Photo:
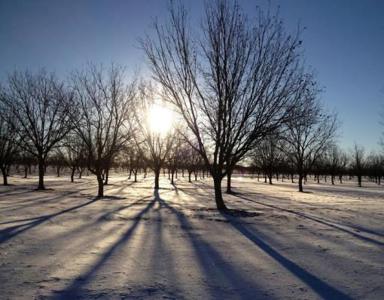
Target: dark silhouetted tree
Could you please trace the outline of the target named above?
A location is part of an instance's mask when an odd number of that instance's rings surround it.
[[[74,97],[76,104],[77,114],[73,114],[73,119],[74,129],[76,133],[83,142],[86,149],[87,161],[87,166],[90,172],[96,176],[98,184],[98,197],[104,197],[104,182],[106,173],[110,168],[114,158],[121,149],[132,137],[129,121],[130,116],[133,109],[133,102],[135,95],[135,85],[133,82],[128,84],[124,75],[124,68],[113,65],[108,69],[91,65],[84,71],[75,73],[72,78],[74,90]]]
[[[301,100],[301,104],[297,106],[288,122],[286,124],[284,132],[282,136],[286,143],[284,148],[287,154],[295,165],[296,171],[299,177],[299,191],[303,192],[303,179],[311,169],[316,161],[321,157],[330,146],[333,141],[337,127],[337,122],[336,115],[326,113],[317,99],[318,94],[318,90],[310,75],[300,91],[298,96]]]
[[[73,124],[70,119],[71,110],[73,109],[72,96],[65,87],[63,83],[57,80],[53,74],[47,74],[44,70],[34,74],[28,72],[22,73],[16,72],[9,76],[8,81],[8,85],[2,98],[2,103],[11,111],[13,121],[18,123],[17,137],[20,141],[20,147],[24,150],[32,154],[37,159],[39,172],[39,180],[38,189],[45,189],[44,182],[44,175],[46,162],[48,155],[51,151],[66,135],[71,129]]]
[[[0,167],[3,177],[3,184],[8,186],[8,179],[9,171],[11,164],[15,161],[18,149],[18,140],[16,136],[17,132],[17,123],[14,122],[13,117],[8,108],[4,106],[4,104],[0,102]],[[0,97],[2,97],[1,93]]]
[[[200,31],[194,35],[191,31],[186,10],[174,4],[170,10],[170,23],[164,26],[155,24],[155,38],[148,37],[142,43],[155,79],[161,84],[164,98],[171,102],[186,122],[192,137],[188,139],[190,144],[201,156],[213,179],[217,209],[225,210],[226,206],[223,200],[221,186],[222,180],[253,147],[262,138],[281,125],[285,120],[295,101],[295,92],[301,82],[299,67],[299,59],[298,48],[301,43],[298,37],[286,34],[281,21],[278,17],[259,12],[258,17],[253,20],[247,18],[237,4],[227,1],[207,2],[205,17]]]

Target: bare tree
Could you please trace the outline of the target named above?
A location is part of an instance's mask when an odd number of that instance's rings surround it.
[[[134,182],[137,182],[137,175],[140,168],[143,167],[143,154],[142,154],[140,149],[137,147],[135,143],[130,144],[132,145],[128,145],[122,154],[123,156],[123,160],[125,163],[129,170],[129,175],[128,179],[131,179],[132,172],[134,177]]]
[[[5,107],[0,101],[0,167],[3,177],[3,184],[8,186],[8,180],[9,170],[11,165],[15,160],[18,148],[18,141],[15,137],[17,130],[16,123],[12,120],[12,115],[7,107]]]
[[[222,197],[221,184],[222,180],[259,140],[281,125],[285,120],[295,101],[295,91],[300,84],[298,47],[301,43],[297,36],[286,35],[282,23],[277,16],[266,15],[261,12],[253,22],[249,21],[236,3],[232,5],[229,1],[218,0],[212,5],[207,2],[206,13],[200,32],[196,35],[190,33],[186,9],[174,5],[170,10],[170,22],[167,26],[155,25],[156,38],[147,38],[142,43],[155,79],[161,84],[165,98],[173,104],[184,119],[194,138],[189,139],[191,145],[201,156],[214,181],[216,207],[221,210],[227,209]],[[197,146],[192,142],[197,140]]]
[[[347,157],[345,153],[335,144],[333,144],[328,150],[326,154],[326,160],[327,172],[330,174],[331,178],[331,182],[333,186],[335,183],[335,178],[338,174],[339,178],[341,184],[342,182],[342,176],[345,171],[345,168],[347,164]]]
[[[86,154],[87,150],[85,143],[83,141],[77,134],[73,133],[66,136],[63,142],[62,148],[61,150],[65,164],[69,167],[70,171],[70,178],[71,182],[74,182],[74,175],[77,170],[81,175],[83,167],[84,169],[86,164],[87,158]]]
[[[135,136],[136,144],[142,154],[144,159],[147,164],[153,171],[155,176],[154,185],[154,189],[159,189],[159,182],[160,172],[166,161],[174,144],[175,138],[175,128],[170,128],[170,130],[166,132],[158,132],[151,127],[150,113],[154,106],[160,104],[156,103],[155,94],[151,85],[143,82],[140,86],[140,90],[135,107],[135,123],[137,127]]]
[[[202,163],[202,159],[198,152],[196,151],[196,147],[191,147],[189,144],[184,146],[181,152],[182,152],[184,165],[188,173],[188,180],[190,183],[192,182],[191,177],[192,173],[193,173],[197,174],[198,169],[201,167]]]
[[[269,184],[272,184],[272,178],[274,173],[277,172],[277,169],[282,158],[282,154],[281,149],[283,147],[278,133],[270,135],[261,141],[256,147],[253,152],[253,158],[255,165],[259,166],[263,171],[267,179],[268,178]]]
[[[135,94],[135,85],[133,82],[127,85],[125,82],[124,69],[120,67],[112,65],[108,70],[91,65],[85,71],[75,73],[72,78],[77,111],[79,113],[73,115],[73,122],[75,131],[86,147],[88,169],[96,176],[98,184],[98,197],[104,197],[104,182],[106,171],[110,168],[114,158],[118,152],[132,137],[128,120],[133,107],[132,105]]]
[[[175,174],[181,165],[180,163],[181,163],[184,157],[183,156],[183,151],[182,151],[185,146],[184,142],[185,142],[183,137],[181,133],[178,131],[176,131],[173,144],[168,156],[168,160],[167,164],[171,174],[171,184],[174,185],[174,180]]]
[[[65,136],[71,130],[70,113],[73,106],[71,101],[72,95],[68,93],[63,83],[57,80],[53,74],[47,74],[44,70],[38,73],[32,74],[28,72],[22,73],[16,72],[9,76],[7,88],[2,99],[3,104],[9,109],[12,115],[12,119],[19,124],[17,132],[17,137],[20,141],[20,147],[34,156],[38,160],[39,174],[39,180],[38,189],[45,189],[44,182],[44,173],[47,156],[50,152]]]
[[[362,178],[364,174],[366,165],[365,154],[364,148],[363,147],[356,144],[355,144],[352,152],[351,167],[353,174],[358,177],[357,178],[358,182],[358,186],[361,187],[362,185]]]
[[[301,105],[297,106],[291,118],[286,124],[286,128],[284,132],[283,137],[286,143],[285,150],[287,154],[291,159],[296,167],[296,171],[299,177],[299,191],[303,193],[303,179],[308,173],[315,163],[330,146],[334,138],[337,127],[337,120],[336,115],[326,113],[317,99],[318,90],[314,84],[310,77],[303,89],[299,91],[299,97],[301,100]]]
[[[379,185],[381,184],[381,180],[384,175],[384,154],[372,153],[367,157],[367,169],[369,177],[372,179]]]

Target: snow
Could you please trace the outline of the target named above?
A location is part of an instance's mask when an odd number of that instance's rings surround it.
[[[35,192],[36,177],[26,179],[16,176],[10,178],[11,187],[0,186],[0,299],[9,299],[193,299],[384,299],[384,187],[368,183],[362,188],[355,187],[355,183],[347,181],[344,185],[305,184],[306,193],[297,193],[297,186],[288,182],[269,185],[250,178],[238,177],[233,179],[235,195],[225,195],[226,204],[234,211],[224,214],[214,210],[212,183],[207,179],[191,183],[179,177],[174,187],[165,177],[161,179],[159,193],[153,191],[153,178],[142,179],[136,184],[115,173],[106,189],[106,198],[97,200],[94,196],[97,190],[94,177],[85,177],[71,184],[66,177],[47,177],[46,186],[51,189]]]

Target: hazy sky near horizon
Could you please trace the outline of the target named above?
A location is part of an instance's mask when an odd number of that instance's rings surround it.
[[[0,80],[4,80],[8,72],[27,69],[34,70],[44,67],[61,75],[67,74],[74,69],[80,68],[88,62],[108,64],[114,62],[128,66],[128,70],[146,72],[145,58],[138,45],[138,38],[151,31],[151,25],[154,19],[166,20],[168,0],[38,0],[0,0]],[[384,113],[384,1],[378,0],[361,1],[357,0],[270,0],[272,9],[280,5],[280,14],[286,25],[288,31],[295,31],[299,22],[305,29],[302,35],[304,53],[307,64],[315,70],[319,84],[325,89],[320,98],[329,109],[338,113],[341,124],[339,142],[348,151],[355,142],[364,146],[367,150],[378,149],[378,142],[384,127],[380,125],[380,112]],[[183,1],[191,11],[192,27],[198,27],[200,17],[204,11],[204,0]],[[252,14],[256,5],[267,6],[268,0],[238,0],[246,12]]]

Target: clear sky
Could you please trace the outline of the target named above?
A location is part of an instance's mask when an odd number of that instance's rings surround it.
[[[33,70],[43,67],[62,75],[89,62],[108,64],[114,62],[125,65],[131,70],[145,73],[146,67],[144,56],[138,46],[137,39],[150,29],[154,18],[166,19],[168,0],[0,0],[0,79],[4,79],[7,73],[15,69],[28,69]],[[369,150],[378,148],[378,141],[381,133],[384,129],[380,124],[380,112],[384,112],[384,0],[271,0],[272,7],[280,6],[280,13],[289,31],[295,30],[299,21],[306,29],[302,36],[306,62],[315,69],[319,83],[324,89],[322,99],[328,108],[337,112],[342,123],[340,133],[340,143],[347,151],[356,142],[364,146]],[[190,8],[194,27],[199,25],[199,17],[203,11],[203,0],[185,1],[186,6]],[[268,0],[238,0],[247,12],[252,13],[256,5],[267,6]]]

